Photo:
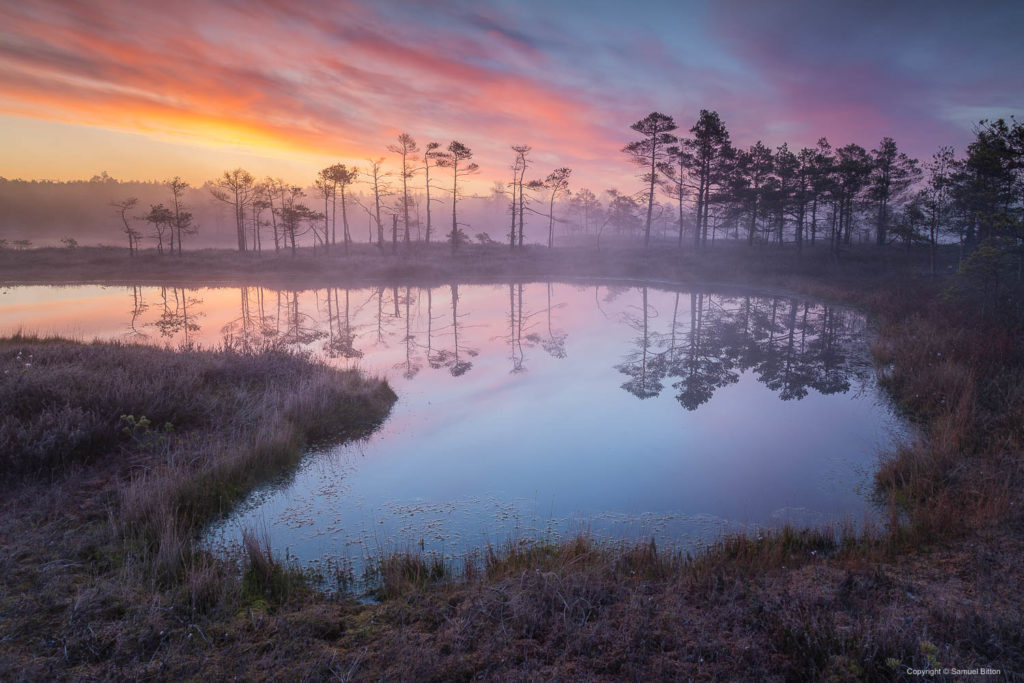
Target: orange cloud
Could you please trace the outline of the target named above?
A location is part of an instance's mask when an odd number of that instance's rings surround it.
[[[459,35],[422,35],[416,41],[387,35],[369,10],[351,6],[295,7],[263,3],[242,10],[195,2],[176,4],[173,15],[161,6],[125,2],[60,4],[43,2],[28,10],[8,6],[0,11],[10,36],[0,41],[0,113],[108,128],[205,146],[243,148],[268,154],[297,153],[353,159],[381,156],[394,131],[405,130],[441,140],[460,139],[475,149],[486,173],[503,177],[510,144],[524,142],[571,162],[606,158],[621,145],[592,123],[591,108],[582,96],[544,82],[543,74],[525,75],[482,64],[479,44],[447,52],[442,46],[463,40]],[[502,50],[521,50],[524,61],[537,62],[537,52],[503,39]]]

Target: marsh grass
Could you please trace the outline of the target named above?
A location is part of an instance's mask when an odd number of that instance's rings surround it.
[[[903,256],[852,251],[838,263],[819,254],[747,253],[717,248],[706,255],[615,253],[563,255],[543,251],[515,257],[491,249],[445,261],[428,253],[404,278],[575,275],[736,282],[805,293],[858,306],[873,316],[881,382],[918,429],[915,438],[884,457],[875,480],[888,523],[803,529],[790,527],[730,536],[691,556],[649,540],[610,546],[583,535],[554,543],[511,542],[483,549],[460,564],[411,552],[383,554],[372,564],[378,605],[308,590],[308,582],[258,534],[249,533],[237,564],[208,556],[191,545],[195,529],[222,512],[267,474],[287,467],[323,421],[385,411],[391,395],[379,385],[282,360],[267,364],[223,349],[225,370],[198,384],[217,404],[196,403],[176,359],[159,350],[119,347],[93,375],[76,367],[104,357],[84,344],[64,350],[82,397],[119,371],[113,358],[138,353],[118,379],[146,400],[130,406],[112,400],[102,418],[92,417],[93,401],[60,402],[44,391],[54,380],[26,384],[28,398],[49,417],[36,423],[32,411],[20,413],[2,433],[21,449],[9,477],[0,599],[9,623],[0,642],[0,671],[83,678],[108,676],[115,665],[132,677],[205,677],[360,678],[369,680],[666,679],[906,680],[906,668],[994,666],[1011,678],[1024,670],[1022,463],[1024,436],[1024,336],[1020,320],[972,303],[969,289],[914,273]],[[296,267],[234,257],[221,272],[291,278]],[[156,278],[191,278],[224,255],[202,254],[154,270]],[[114,272],[125,258],[77,249],[72,256],[39,254],[40,259],[81,258],[83,274],[102,273],[89,259],[101,259]],[[400,270],[402,255],[351,268],[345,278]],[[336,278],[341,259],[324,259],[321,267],[299,256],[312,278]],[[167,378],[157,392],[138,373],[154,366]],[[71,342],[21,339],[22,350],[63,345]],[[17,349],[9,339],[0,354],[8,364]],[[136,426],[121,424],[120,414],[133,414]],[[33,446],[42,437],[57,450]]]
[[[5,557],[11,563],[0,600],[11,627],[0,656],[0,671],[9,674],[26,666],[42,675],[33,663],[55,656],[83,676],[100,662],[133,661],[139,651],[156,652],[172,639],[211,641],[196,621],[201,615],[228,614],[247,604],[268,611],[309,589],[304,575],[274,557],[264,539],[244,536],[246,556],[237,561],[214,557],[197,546],[198,532],[260,482],[288,471],[299,461],[305,444],[325,436],[354,438],[368,433],[386,416],[395,396],[384,382],[331,368],[308,356],[274,348],[165,349],[112,342],[92,343],[17,335],[0,341],[0,451],[3,485],[8,494],[3,507]]]

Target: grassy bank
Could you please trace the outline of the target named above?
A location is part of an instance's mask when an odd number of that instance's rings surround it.
[[[114,664],[142,674],[144,665],[171,642],[196,636],[198,614],[223,613],[262,599],[261,591],[282,577],[243,573],[229,562],[214,560],[195,546],[199,530],[262,480],[289,472],[311,440],[353,438],[369,433],[386,415],[395,397],[387,385],[352,372],[340,372],[302,356],[272,349],[242,353],[229,348],[212,351],[185,349],[177,351],[113,343],[84,344],[66,340],[16,337],[0,340],[0,454],[6,503],[2,506],[3,572],[0,678],[49,678],[59,672],[71,676],[112,675]]]
[[[920,439],[888,455],[877,474],[878,494],[889,511],[889,524],[875,529],[784,529],[758,537],[729,537],[698,557],[683,557],[649,543],[613,548],[582,538],[547,546],[515,545],[485,550],[463,566],[450,566],[411,554],[379,559],[380,605],[315,593],[255,535],[245,539],[249,558],[238,568],[190,551],[189,534],[269,471],[293,462],[295,447],[259,449],[244,439],[285,417],[282,444],[298,444],[337,401],[312,399],[298,412],[286,409],[295,388],[285,377],[337,377],[323,368],[281,373],[269,393],[260,378],[274,364],[228,352],[217,363],[246,368],[204,374],[176,389],[183,356],[142,348],[137,366],[121,357],[133,349],[69,345],[111,354],[105,365],[86,355],[66,354],[68,373],[96,366],[89,379],[60,381],[81,390],[80,410],[95,407],[103,447],[75,440],[59,459],[31,448],[43,438],[66,439],[78,412],[32,422],[32,414],[60,403],[43,395],[10,425],[29,425],[4,504],[0,666],[6,679],[26,667],[30,678],[111,676],[114,667],[129,677],[448,680],[492,679],[728,679],[920,680],[907,669],[993,667],[1008,679],[1024,673],[1022,458],[1024,435],[1024,335],[1011,307],[982,307],[977,297],[992,295],[955,276],[929,277],[920,270],[920,255],[852,250],[837,263],[820,253],[739,252],[723,249],[706,254],[611,252],[601,255],[538,252],[535,262],[483,250],[464,277],[604,276],[731,282],[799,291],[856,305],[869,313],[879,332],[875,347],[882,381],[920,430]],[[113,389],[143,371],[167,378],[166,387],[130,410],[136,422],[121,424],[126,410],[88,398],[108,375]],[[30,371],[44,342],[11,339],[0,353],[6,368]],[[222,477],[207,471],[214,463],[263,454],[271,465],[262,472],[226,465]],[[169,394],[202,406],[190,413],[160,412],[157,397]],[[5,378],[3,406],[23,404],[19,392],[37,385]],[[382,390],[358,384],[363,407],[388,404]],[[370,277],[369,270],[319,273],[310,266],[310,277]],[[435,272],[406,277],[456,277],[461,266]],[[242,439],[244,456],[216,447]],[[180,270],[160,277],[200,277]],[[221,486],[198,485],[211,475]],[[117,379],[119,366],[136,369]]]
[[[373,635],[346,640],[371,652],[358,662],[367,678],[409,675],[412,679],[487,678],[677,679],[920,680],[915,671],[936,671],[931,680],[970,680],[976,677],[941,673],[943,669],[998,669],[1003,680],[1024,677],[1024,572],[1018,557],[1024,548],[1024,459],[1024,336],[1015,304],[1022,293],[1015,284],[999,292],[981,290],[956,274],[933,278],[905,253],[878,260],[874,252],[862,250],[839,262],[779,253],[743,257],[721,252],[688,263],[687,276],[779,288],[852,304],[869,313],[878,334],[874,347],[880,380],[919,430],[919,438],[885,455],[875,479],[878,497],[888,512],[886,525],[871,529],[785,529],[756,537],[730,537],[694,559],[658,550],[654,544],[612,549],[582,538],[553,547],[500,549],[486,552],[467,568],[450,568],[454,580],[434,564],[414,556],[391,557],[381,565],[383,606]],[[981,296],[1002,297],[1003,307],[982,306]]]

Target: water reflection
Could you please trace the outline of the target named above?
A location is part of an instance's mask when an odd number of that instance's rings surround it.
[[[174,288],[161,287],[159,293],[162,304],[159,318],[151,324],[159,331],[160,336],[166,339],[178,337],[184,345],[189,345],[194,341],[195,333],[200,331],[199,319],[203,316],[202,312],[196,311],[196,307],[202,304],[202,300],[184,288]]]
[[[403,379],[415,380],[425,368],[461,378],[471,371],[481,353],[505,356],[509,375],[527,373],[531,351],[538,349],[554,359],[566,359],[572,325],[594,314],[630,333],[614,367],[626,392],[640,399],[651,399],[669,391],[682,408],[693,412],[748,371],[783,400],[800,400],[812,390],[824,395],[848,392],[852,379],[865,371],[859,342],[865,325],[863,317],[848,310],[793,296],[726,295],[706,292],[667,292],[643,286],[593,286],[593,298],[584,296],[587,287],[551,283],[474,286],[472,301],[463,301],[459,284],[435,288],[405,286],[303,290],[278,290],[256,287],[204,289],[128,286],[128,316],[115,326],[125,332],[98,335],[164,343],[215,345],[223,341],[238,348],[254,349],[274,344],[317,352],[344,365],[356,362],[381,372],[398,371]],[[0,308],[0,327],[38,329],[22,307]],[[83,326],[81,312],[73,304],[48,321],[50,331]],[[90,315],[102,324],[103,311]],[[607,328],[592,333],[606,336]]]
[[[325,555],[369,556],[382,549],[415,545],[449,553],[516,534],[526,536],[588,528],[596,534],[625,536],[652,533],[681,542],[711,538],[722,530],[780,522],[811,523],[865,513],[867,504],[856,488],[867,480],[879,447],[890,442],[895,424],[886,406],[877,400],[864,341],[865,319],[855,312],[799,297],[668,290],[645,286],[515,282],[490,285],[335,287],[315,289],[127,287],[11,288],[0,302],[0,330],[72,334],[82,338],[129,338],[145,343],[219,345],[253,349],[276,344],[321,355],[339,367],[357,367],[388,377],[400,397],[385,425],[365,442],[347,444],[308,458],[288,479],[253,496],[236,515],[211,531],[211,538],[237,539],[237,525],[268,525],[274,546],[307,560]]]
[[[849,391],[851,377],[863,369],[863,363],[853,364],[854,349],[863,331],[863,317],[826,305],[814,305],[794,297],[729,297],[700,293],[689,293],[689,325],[680,321],[680,292],[674,295],[667,332],[652,329],[652,320],[662,316],[648,301],[648,287],[640,287],[640,304],[623,319],[636,333],[633,347],[617,369],[629,378],[621,387],[641,399],[658,396],[670,381],[677,401],[687,410],[694,410],[711,399],[717,390],[737,381],[742,371],[752,370],[757,379],[777,393],[782,400],[798,400],[806,396],[810,387],[825,395]]]

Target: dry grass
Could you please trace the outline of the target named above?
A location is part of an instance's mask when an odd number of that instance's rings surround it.
[[[186,440],[176,425],[174,439],[190,448],[190,458],[155,457],[166,442],[145,439],[147,470],[118,454],[117,487],[110,488],[110,466],[75,440],[57,461],[35,455],[33,469],[49,478],[17,485],[4,504],[0,645],[0,674],[7,678],[110,677],[113,670],[132,678],[212,677],[366,680],[716,680],[916,680],[907,669],[996,667],[1009,679],[1024,676],[1024,565],[1024,518],[1020,515],[1024,429],[1024,342],[1020,322],[979,315],[968,299],[946,297],[947,283],[905,271],[906,264],[852,252],[838,265],[822,258],[764,251],[743,258],[719,249],[703,256],[621,253],[559,261],[541,254],[530,266],[494,251],[466,272],[484,277],[488,268],[538,277],[558,267],[571,274],[733,281],[792,289],[857,305],[871,313],[879,332],[876,348],[882,382],[920,428],[919,439],[888,456],[877,474],[879,497],[890,509],[888,528],[783,529],[755,536],[732,536],[694,557],[663,550],[653,540],[623,547],[602,545],[584,536],[553,545],[521,543],[483,549],[459,568],[414,553],[382,557],[377,566],[380,605],[312,592],[257,533],[247,536],[247,556],[238,567],[187,551],[188,529],[224,509],[265,472],[288,464],[291,443],[316,422],[252,432],[253,415],[315,412],[328,393],[290,411],[281,396],[257,409],[229,401],[228,411],[250,427],[225,430],[261,465],[253,472],[201,439]],[[432,257],[409,277],[427,277],[440,260]],[[115,451],[135,442],[116,436]],[[52,425],[72,418],[57,411]],[[280,444],[263,452],[254,443]]]
[[[0,612],[4,617],[0,653],[0,677],[10,678],[20,670],[37,679],[63,670],[74,677],[111,674],[114,664],[130,665],[142,676],[141,657],[192,646],[192,638],[212,642],[197,621],[202,615],[228,615],[245,605],[271,606],[305,591],[305,579],[273,558],[266,544],[247,539],[248,559],[240,566],[210,557],[194,544],[201,528],[259,482],[293,467],[310,439],[356,437],[367,433],[385,417],[395,397],[387,385],[352,372],[341,372],[303,356],[270,348],[257,351],[181,349],[177,351],[112,343],[83,344],[63,339],[17,337],[0,341],[0,441],[3,445],[5,502],[1,510],[4,572],[0,586]]]

